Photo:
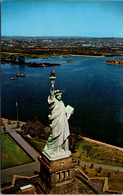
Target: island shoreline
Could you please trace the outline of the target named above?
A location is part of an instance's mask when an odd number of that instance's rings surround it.
[[[122,152],[123,152],[123,148],[116,146],[103,142],[89,138],[82,136],[82,139],[89,142],[95,143],[101,145],[102,145],[109,148],[118,150]],[[18,121],[4,118],[1,118],[1,120],[6,121],[11,121],[13,123],[18,123],[16,122]],[[25,124],[27,122],[19,121],[17,122]]]

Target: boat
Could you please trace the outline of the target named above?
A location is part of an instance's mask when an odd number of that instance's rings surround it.
[[[11,77],[9,77],[9,80],[17,80],[17,78]]]
[[[15,73],[16,77],[25,77],[25,74],[21,73],[16,73],[16,75]]]
[[[112,60],[110,59],[106,61],[106,64],[119,65],[123,65],[123,59],[114,59]]]
[[[67,60],[67,62],[77,62],[74,60]]]

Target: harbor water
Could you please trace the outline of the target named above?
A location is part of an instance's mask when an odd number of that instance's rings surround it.
[[[32,67],[15,65],[9,64],[1,64],[1,117],[15,120],[17,118],[16,109],[16,101],[18,102],[19,120],[24,121],[30,120],[37,116],[42,123],[46,125],[49,123],[48,119],[49,109],[48,105],[47,98],[50,92],[50,85],[49,76],[52,69],[56,72],[55,89],[63,89],[64,91],[62,98],[65,104],[74,107],[74,113],[69,120],[69,124],[75,127],[81,127],[82,132],[85,136],[101,141],[122,147],[123,139],[123,66],[112,65],[108,65],[105,63],[108,58],[93,58],[73,56],[66,57],[53,57],[46,59],[40,58],[26,59],[26,62],[34,62],[41,63],[45,62],[54,63],[60,63],[62,66],[46,67],[42,67],[36,68]],[[19,77],[15,80],[9,80],[9,76],[13,76],[17,73],[23,73],[26,75],[23,78]],[[118,59],[120,57],[114,57]]]

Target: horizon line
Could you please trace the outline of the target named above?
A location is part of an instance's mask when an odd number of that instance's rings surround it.
[[[61,35],[56,35],[42,36],[37,36],[39,35],[35,36],[31,35],[27,36],[29,35],[24,36],[20,35],[1,35],[1,39],[3,37],[34,37],[32,38],[37,37],[67,37],[80,38],[123,38],[123,37],[121,37],[115,36],[117,37],[113,36],[100,37],[96,36],[98,37],[94,36],[74,36],[70,35],[70,36],[65,35],[67,36]]]

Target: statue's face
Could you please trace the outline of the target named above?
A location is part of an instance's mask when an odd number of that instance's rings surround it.
[[[57,100],[61,100],[62,94],[57,94],[56,98]]]

